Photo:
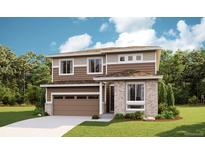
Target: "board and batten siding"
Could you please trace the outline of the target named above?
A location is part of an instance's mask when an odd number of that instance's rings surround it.
[[[50,102],[51,100],[51,93],[69,93],[69,92],[73,93],[77,92],[75,93],[82,92],[86,92],[84,93],[89,92],[99,92],[99,87],[97,86],[95,87],[57,87],[47,88],[47,101]]]

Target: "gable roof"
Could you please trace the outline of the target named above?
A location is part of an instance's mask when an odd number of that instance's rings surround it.
[[[99,55],[109,53],[127,52],[138,51],[147,51],[158,50],[162,50],[162,48],[158,46],[131,46],[127,47],[115,47],[103,48],[91,49],[78,51],[68,52],[61,53],[52,55],[48,55],[47,57],[52,58],[59,57],[74,56],[78,56],[95,55]]]

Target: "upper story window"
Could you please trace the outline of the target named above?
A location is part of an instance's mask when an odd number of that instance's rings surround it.
[[[74,73],[73,59],[63,59],[65,60],[60,60],[60,75],[73,75]]]
[[[128,61],[133,61],[133,56],[131,55],[129,56],[128,57]]]
[[[118,62],[121,63],[136,63],[143,60],[143,54],[126,54],[124,55],[119,55]]]
[[[87,73],[90,74],[99,74],[103,73],[103,62],[102,58],[89,58],[88,61]]]
[[[141,61],[142,59],[142,55],[140,54],[138,55],[136,55],[136,59],[137,61]]]
[[[125,56],[120,56],[119,61],[121,62],[125,62]]]

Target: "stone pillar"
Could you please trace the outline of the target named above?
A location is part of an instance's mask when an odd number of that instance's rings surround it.
[[[117,113],[125,113],[126,111],[126,82],[122,81],[116,81],[118,82],[114,82],[114,111],[115,115]]]
[[[146,116],[155,117],[158,113],[158,80],[147,80],[145,83],[145,114]]]
[[[45,103],[45,113],[46,111],[49,115],[53,115],[53,104],[51,103]]]

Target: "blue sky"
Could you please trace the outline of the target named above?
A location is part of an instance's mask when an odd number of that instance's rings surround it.
[[[48,54],[79,50],[89,48],[93,48],[115,46],[144,45],[159,45],[165,48],[174,50],[179,48],[184,49],[190,49],[204,47],[205,43],[205,18],[187,18],[0,18],[0,44],[10,47],[18,56],[28,51],[33,51],[37,53]]]

